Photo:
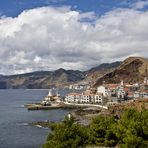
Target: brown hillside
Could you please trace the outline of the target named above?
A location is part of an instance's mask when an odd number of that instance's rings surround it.
[[[124,82],[134,83],[135,82],[142,82],[145,76],[146,78],[148,71],[147,72],[148,67],[148,60],[147,58],[137,57],[130,57],[128,58],[122,62],[120,66],[118,67],[112,72],[106,74],[102,77],[98,79],[94,86],[97,87],[97,86],[102,84],[103,82],[108,83],[118,83],[122,80],[124,80]]]
[[[147,111],[148,107],[148,98],[142,99],[139,98],[138,100],[134,100],[129,102],[121,103],[123,104],[118,104],[111,106],[110,105],[108,111],[110,112],[107,114],[111,114],[116,116],[121,117],[122,114],[124,113],[125,109],[133,108],[139,111],[143,110],[141,109],[146,109]]]

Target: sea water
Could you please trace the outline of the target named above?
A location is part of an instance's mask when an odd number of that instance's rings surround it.
[[[46,138],[48,134],[50,131],[50,129],[46,129],[29,125],[27,124],[36,121],[42,121],[46,120],[55,121],[60,121],[64,119],[65,115],[66,115],[71,111],[69,110],[62,110],[62,109],[43,111],[29,111],[25,108],[22,106],[28,103],[38,102],[42,100],[48,93],[48,90],[23,90],[17,89],[19,90],[0,90],[0,148],[39,148],[46,142]]]

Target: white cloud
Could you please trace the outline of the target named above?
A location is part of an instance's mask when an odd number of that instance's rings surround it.
[[[0,18],[0,73],[10,74],[15,73],[20,73],[39,70],[54,70],[59,68],[74,69],[79,69],[84,70],[103,62],[111,62],[116,60],[120,60],[128,56],[133,55],[143,56],[148,57],[148,32],[147,28],[148,20],[148,11],[144,12],[132,9],[116,9],[105,14],[98,19],[93,12],[84,13],[72,11],[70,7],[62,7],[58,8],[48,7],[43,7],[30,10],[23,11],[17,18],[5,17]],[[92,20],[94,21],[92,25]]]
[[[143,1],[139,1],[137,2],[132,4],[131,6],[135,9],[142,9],[146,6],[148,6],[148,0],[143,0],[145,1],[141,0]]]

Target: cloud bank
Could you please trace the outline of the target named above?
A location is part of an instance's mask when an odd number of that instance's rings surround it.
[[[140,11],[133,9],[115,9],[99,17],[97,17],[93,12],[81,13],[83,12],[74,11],[69,7],[42,7],[24,11],[17,18],[6,17],[2,16],[0,19],[0,73],[5,74],[11,74],[28,72],[42,70],[54,70],[60,68],[85,70],[90,68],[103,62],[110,62],[123,59],[129,56],[143,56],[148,57],[148,31],[147,27],[148,21],[148,11]]]

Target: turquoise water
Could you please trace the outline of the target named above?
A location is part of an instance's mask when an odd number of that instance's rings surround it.
[[[39,101],[43,98],[48,94],[48,90],[0,90],[0,148],[38,148],[42,147],[42,145],[46,140],[47,136],[51,129],[47,129],[35,127],[27,124],[28,123],[35,121],[47,120],[54,121],[59,121],[63,119],[67,113],[71,111],[67,110],[65,110],[57,109],[59,110],[41,111],[31,111],[25,110],[27,109],[22,106],[25,104]]]

